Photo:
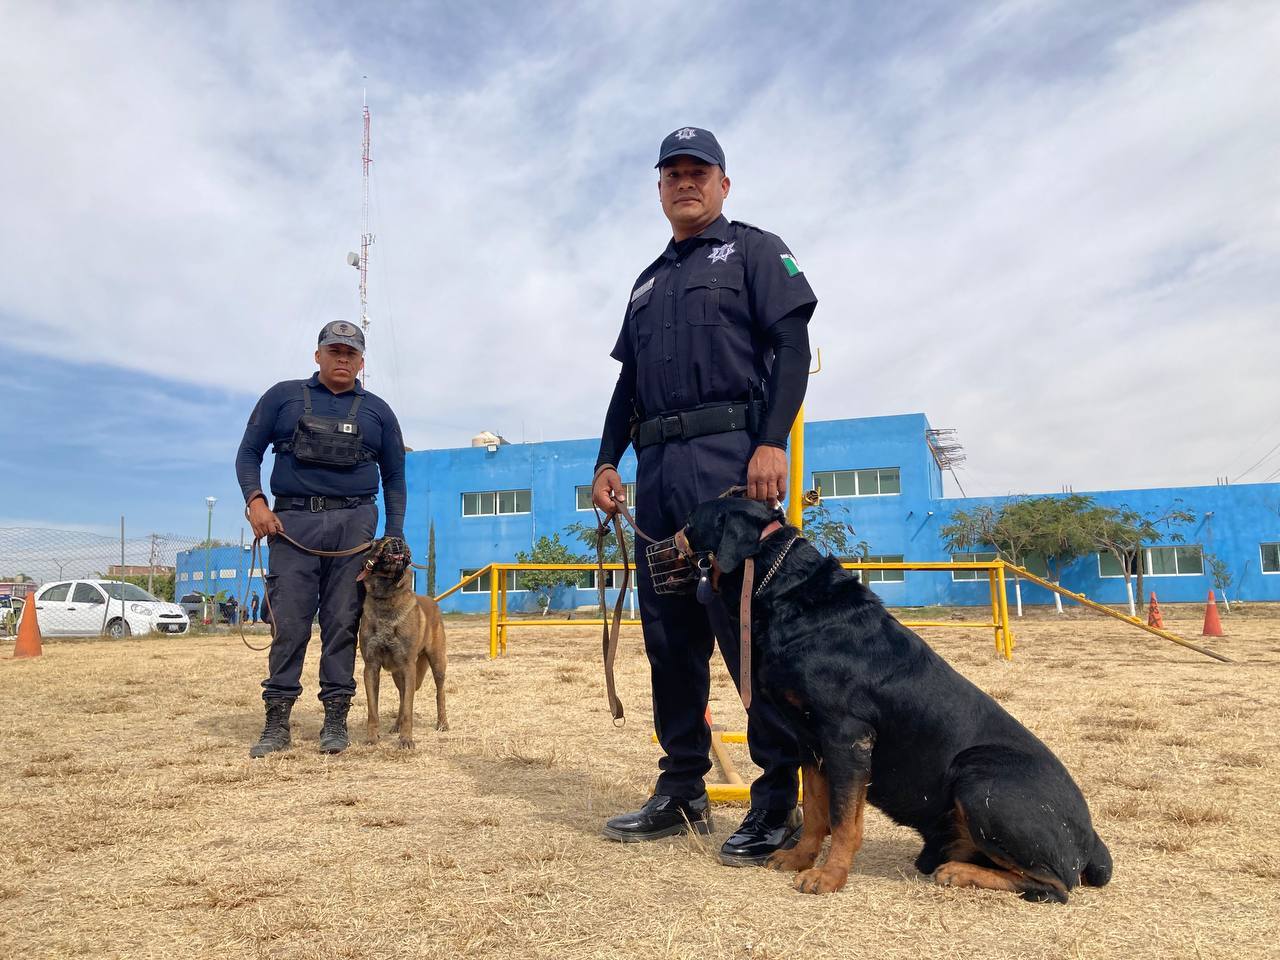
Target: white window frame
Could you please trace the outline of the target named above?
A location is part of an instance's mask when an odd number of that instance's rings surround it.
[[[1260,558],[1260,568],[1263,575],[1280,575],[1280,542],[1271,541],[1273,542],[1262,542],[1259,544]],[[1273,546],[1276,550],[1277,560],[1277,569],[1273,570],[1269,570],[1265,569],[1265,557],[1264,548]]]
[[[464,491],[461,495],[460,509],[462,518],[467,519],[483,517],[528,515],[532,513],[532,488],[513,488],[511,489],[471,491]],[[519,494],[523,493],[528,495],[529,509],[506,511],[500,509],[500,494],[517,494],[517,505]],[[467,496],[493,496],[494,512],[466,513]]]
[[[906,570],[856,570],[852,571],[864,584],[879,583],[900,584],[906,581]],[[901,563],[905,561],[905,555],[869,555],[861,558],[849,558],[846,562],[857,563],[861,562],[870,563]],[[884,580],[885,574],[896,575],[899,579]]]
[[[590,493],[592,485],[575,485],[575,512],[589,512],[593,510],[590,500]],[[627,498],[627,504],[633,514],[635,513],[636,481],[624,481],[624,486]],[[581,495],[584,490],[587,495],[587,506],[581,506]]]
[[[520,571],[514,571],[508,570],[506,574],[508,581],[507,594],[528,592],[527,588],[518,586]],[[484,579],[480,578],[459,589],[462,594],[488,594],[490,589],[488,585],[481,586]],[[461,568],[459,580],[463,579],[484,568]]]
[[[1142,548],[1141,561],[1144,580],[1148,578],[1186,577],[1205,576],[1203,546],[1199,544],[1168,544]],[[1199,550],[1201,561],[1201,571],[1184,573],[1180,572],[1156,574],[1152,572],[1151,553],[1153,549],[1169,550],[1188,549],[1188,547]],[[1114,559],[1114,555],[1106,551],[1097,551],[1098,575],[1099,579],[1123,579],[1125,573],[1106,574],[1102,572],[1102,557],[1105,555]],[[1136,572],[1129,575],[1136,576]]]
[[[835,470],[817,470],[811,471],[811,487],[817,490],[819,486],[817,476],[821,474],[833,474],[833,489],[835,485],[834,474],[852,474],[854,479],[855,494],[838,494],[822,492],[822,499],[848,499],[866,497],[900,496],[902,492],[901,467],[881,467],[879,468],[859,468]],[[878,489],[873,493],[861,493],[861,484],[858,478],[858,474],[873,471],[877,471],[877,488],[881,483],[880,473],[891,471],[896,471],[898,475],[898,491],[894,493],[881,493]]]
[[[950,562],[954,563],[981,562],[992,562],[998,559],[998,553],[993,551],[968,551],[950,555]],[[951,578],[953,582],[989,582],[989,578],[985,571],[969,569],[951,570]]]
[[[585,590],[594,592],[598,589],[596,584],[597,570],[579,571],[584,582],[575,583],[576,589]],[[605,570],[608,578],[605,590],[621,589],[624,570]]]

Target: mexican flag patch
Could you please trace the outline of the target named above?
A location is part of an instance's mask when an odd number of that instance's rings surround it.
[[[789,277],[793,277],[801,273],[801,269],[793,256],[789,253],[785,253],[780,255],[782,261],[785,269]]]

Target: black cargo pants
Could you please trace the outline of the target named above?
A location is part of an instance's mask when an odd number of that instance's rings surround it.
[[[689,799],[704,791],[704,777],[710,769],[711,733],[704,719],[710,684],[709,662],[714,640],[723,638],[719,649],[736,685],[739,677],[739,648],[722,609],[702,606],[693,595],[656,595],[650,586],[643,541],[636,540],[637,583],[645,646],[651,668],[655,729],[664,752],[655,793]],[[744,484],[752,443],[748,433],[740,431],[650,446],[639,452],[635,512],[637,522],[649,536],[661,541],[683,527],[696,504],[715,498],[731,486]],[[800,749],[777,709],[757,695],[748,714],[748,745],[752,760],[764,771],[751,785],[751,807],[778,810],[796,806]],[[715,630],[709,612],[720,620]]]
[[[321,651],[319,700],[353,696],[356,687],[354,677],[357,631],[364,590],[356,578],[367,554],[339,558],[311,556],[278,537],[271,538],[265,586],[276,637],[269,652],[269,676],[262,684],[264,698],[296,698],[302,693],[301,674],[315,616],[319,613]],[[379,512],[374,503],[349,508],[320,511],[288,510],[277,513],[288,536],[307,547],[323,550],[345,550],[374,538]]]

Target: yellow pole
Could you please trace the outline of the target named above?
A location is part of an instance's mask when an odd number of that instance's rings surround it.
[[[799,529],[803,528],[804,457],[804,410],[802,405],[798,412],[792,427],[789,441],[790,451],[787,507],[786,512],[788,523]]]
[[[497,574],[500,578],[499,593],[499,610],[500,614],[498,631],[499,647],[502,656],[506,656],[507,638],[507,623],[509,619],[508,605],[507,576],[506,570],[502,570]]]
[[[490,659],[496,659],[498,655],[498,600],[496,575],[491,564],[489,571],[490,580],[489,643]]]
[[[994,640],[997,653],[1002,653],[1002,627],[1000,618],[995,569],[988,569],[992,622],[994,630]]]
[[[1003,654],[1006,660],[1012,660],[1013,638],[1009,620],[1007,596],[1007,589],[1005,577],[1005,568],[1002,562],[998,568],[998,595],[1000,616],[1003,638]]]

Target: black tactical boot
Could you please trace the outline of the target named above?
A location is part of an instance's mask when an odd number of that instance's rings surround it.
[[[291,698],[275,698],[265,700],[266,723],[259,741],[250,748],[250,758],[259,758],[271,753],[288,749],[291,745],[290,726],[290,713],[295,700]]]
[[[622,814],[608,820],[603,829],[603,835],[607,838],[623,842],[654,840],[687,832],[709,834],[712,829],[708,798],[705,791],[700,797],[690,800],[661,795],[653,795],[640,810]]]
[[[319,747],[322,753],[335,754],[344,751],[350,744],[347,728],[347,717],[351,702],[351,697],[337,697],[323,701],[325,716],[319,740]]]

